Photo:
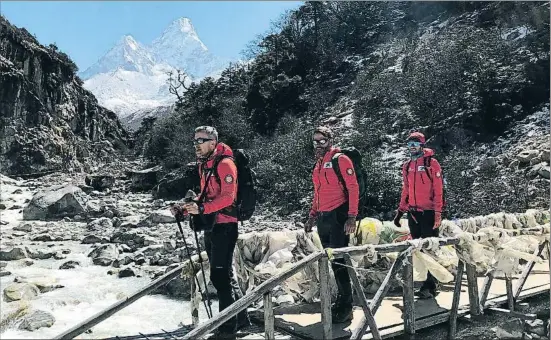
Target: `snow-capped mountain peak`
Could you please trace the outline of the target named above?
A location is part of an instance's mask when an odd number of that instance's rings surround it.
[[[119,45],[123,47],[123,48],[127,47],[131,49],[132,50],[137,50],[139,47],[139,43],[130,35],[126,35],[122,37],[117,45]]]
[[[80,74],[81,78],[85,80],[90,78],[96,74],[105,73],[118,69],[140,72],[148,75],[152,75],[152,70],[156,63],[154,58],[145,46],[136,41],[131,35],[125,35],[101,58],[97,62]]]
[[[167,30],[174,30],[179,29],[182,33],[186,33],[192,35],[197,35],[197,34],[192,23],[190,19],[185,17],[183,17],[173,21]]]

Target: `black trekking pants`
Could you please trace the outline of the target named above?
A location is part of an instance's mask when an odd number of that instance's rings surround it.
[[[348,217],[348,202],[329,212],[320,212],[317,219],[317,228],[321,243],[324,248],[340,248],[348,246],[350,236],[345,233],[344,225]],[[351,307],[353,299],[350,279],[347,268],[338,264],[345,264],[344,259],[340,258],[333,261],[332,266],[339,293],[339,303],[346,307]]]
[[[432,210],[425,210],[423,211],[409,211],[408,216],[408,224],[412,238],[416,239],[432,237],[439,237],[439,229],[433,229],[435,218],[435,212]],[[427,275],[427,279],[422,285],[421,289],[427,289],[432,291],[436,289],[436,280],[429,271]]]
[[[237,223],[226,223],[222,224],[215,224],[211,231],[205,231],[204,235],[205,249],[209,258],[210,270],[210,279],[217,291],[219,303],[219,313],[236,301],[235,300],[241,296],[239,288],[234,276],[233,267],[233,254],[238,237],[238,227]],[[236,317],[232,317],[220,326],[219,330],[225,332],[232,333],[237,330],[237,322]],[[246,310],[239,314],[246,313]]]

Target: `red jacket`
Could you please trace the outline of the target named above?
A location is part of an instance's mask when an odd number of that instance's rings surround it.
[[[334,210],[348,200],[349,204],[348,216],[352,217],[356,217],[358,213],[359,187],[351,159],[345,155],[341,155],[338,159],[338,164],[348,192],[348,197],[346,197],[344,188],[332,167],[331,160],[334,154],[341,151],[338,147],[333,147],[324,155],[323,159],[318,160],[313,170],[312,177],[314,188],[314,196],[310,212],[310,216],[314,216],[319,212],[326,212]]]
[[[441,167],[439,163],[436,159],[431,157],[430,168],[429,167],[431,181],[427,175],[424,163],[424,158],[430,156],[434,156],[434,151],[425,147],[423,150],[423,156],[415,160],[407,160],[402,167],[403,184],[400,203],[399,210],[403,212],[413,209],[420,211],[425,210],[433,210],[437,212],[442,212],[443,200],[443,184]]]
[[[208,186],[203,205],[204,207],[204,214],[209,214],[215,212],[220,211],[216,218],[216,223],[233,223],[238,221],[236,217],[226,215],[221,209],[230,208],[235,203],[237,195],[237,170],[235,164],[232,159],[224,158],[218,164],[217,169],[218,177],[220,180],[220,185],[213,172],[209,180]],[[202,192],[205,186],[206,178],[210,171],[208,171],[214,164],[215,158],[221,155],[233,156],[233,152],[228,146],[223,143],[218,143],[214,152],[205,163],[200,164],[199,168],[200,176],[200,187]]]

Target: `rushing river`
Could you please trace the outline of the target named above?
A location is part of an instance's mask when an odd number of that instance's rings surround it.
[[[30,302],[33,309],[43,310],[52,314],[57,319],[51,328],[44,327],[32,332],[18,329],[18,323],[11,324],[0,335],[0,339],[46,339],[51,338],[79,323],[129,295],[151,282],[150,278],[119,278],[115,275],[107,275],[108,267],[102,267],[91,264],[91,259],[87,257],[90,247],[76,242],[63,242],[63,248],[72,250],[65,260],[36,260],[32,266],[27,266],[21,261],[9,261],[6,269],[13,274],[0,278],[0,286],[2,290],[18,276],[30,279],[53,279],[65,287],[41,294]],[[149,295],[142,298],[92,328],[92,334],[83,334],[77,338],[96,338],[129,335],[161,332],[163,328],[168,331],[176,329],[180,323],[191,324],[190,302],[171,299],[161,295]],[[60,270],[59,266],[69,260],[79,261],[81,266],[74,269]],[[203,304],[200,304],[200,317],[203,321],[206,317]],[[2,293],[1,310],[7,306]],[[218,310],[217,301],[213,301],[213,312]]]

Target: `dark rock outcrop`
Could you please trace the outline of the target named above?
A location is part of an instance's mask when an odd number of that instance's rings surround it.
[[[199,181],[199,177],[196,163],[188,163],[183,169],[167,174],[160,180],[158,185],[154,188],[153,193],[156,198],[173,199],[178,200],[185,196],[187,189],[198,190],[200,184]]]
[[[53,170],[78,169],[95,162],[109,159],[116,150],[125,150],[128,137],[116,114],[98,105],[96,98],[81,86],[82,82],[75,74],[77,68],[67,55],[57,50],[55,45],[43,46],[26,30],[11,25],[4,17],[0,17],[0,134],[2,138],[0,142],[0,172],[9,174],[45,172]]]

